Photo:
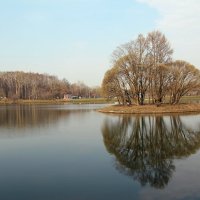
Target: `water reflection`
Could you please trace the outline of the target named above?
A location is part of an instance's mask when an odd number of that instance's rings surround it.
[[[58,107],[54,106],[48,106],[28,105],[17,105],[15,106],[2,106],[0,109],[0,127],[5,128],[19,128],[32,127],[36,127],[43,126],[55,123],[56,122],[60,119],[63,118],[67,118],[72,114],[82,114],[88,111],[87,109],[66,109],[62,107],[62,109]]]
[[[139,116],[135,117],[127,116],[120,116],[115,120],[109,118],[105,121],[102,128],[102,132],[105,146],[108,152],[116,156],[116,168],[121,172],[140,182],[142,186],[147,184],[156,188],[164,188],[168,183],[175,169],[173,162],[173,158],[182,158],[188,156],[200,148],[200,129],[193,129],[178,116],[171,116],[167,117],[159,116]]]

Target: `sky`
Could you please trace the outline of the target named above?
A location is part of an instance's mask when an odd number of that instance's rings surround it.
[[[141,33],[145,35],[149,32],[159,30],[165,34],[174,50],[174,59],[179,59],[186,60],[200,69],[200,25],[200,0],[100,0],[0,0],[0,71],[19,71],[45,73],[56,76],[61,79],[65,78],[72,83],[80,81],[90,86],[100,86],[105,73],[111,66],[111,53],[120,45],[136,38]]]

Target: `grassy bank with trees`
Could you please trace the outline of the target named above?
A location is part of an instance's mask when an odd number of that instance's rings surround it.
[[[43,100],[26,100],[20,99],[16,100],[10,99],[6,99],[0,100],[0,105],[18,104],[51,104],[112,104],[116,101],[114,99],[100,98],[84,98],[80,99],[71,99],[67,100],[61,99]]]
[[[115,97],[120,105],[139,105],[144,107],[140,108],[146,110],[147,106],[142,106],[147,103],[152,108],[158,110],[162,110],[164,107],[172,112],[177,108],[174,106],[170,107],[170,105],[178,105],[189,95],[200,95],[200,70],[191,64],[185,61],[179,60],[174,61],[172,57],[173,51],[169,42],[163,33],[157,31],[153,31],[144,36],[141,34],[134,40],[120,46],[114,51],[112,57],[113,59],[112,66],[105,74],[102,83],[102,89],[104,96],[111,98]],[[128,108],[119,106],[117,107],[121,112],[123,108],[125,113]],[[187,107],[185,105],[180,109],[183,110]],[[195,110],[198,105],[194,105],[193,108]],[[162,105],[167,103],[171,104],[169,105]],[[139,107],[134,106],[137,110]]]

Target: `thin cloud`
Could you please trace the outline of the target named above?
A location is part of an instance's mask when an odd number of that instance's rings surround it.
[[[193,64],[200,67],[200,60],[199,56],[200,48],[200,37],[199,39],[200,29],[199,23],[200,21],[200,0],[161,0],[163,1],[157,0],[138,0],[138,2],[146,4],[155,9],[159,12],[160,17],[156,20],[156,28],[159,29],[165,33],[171,42],[175,50],[175,57],[178,59],[183,59],[187,60]]]

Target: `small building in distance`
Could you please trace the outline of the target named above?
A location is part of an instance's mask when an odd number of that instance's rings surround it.
[[[64,95],[63,99],[66,100],[72,99],[72,95],[70,94],[64,94]]]
[[[80,99],[81,97],[70,94],[64,94],[63,100],[64,99],[65,100],[76,99]]]

